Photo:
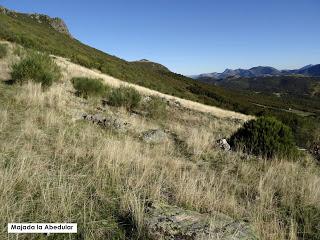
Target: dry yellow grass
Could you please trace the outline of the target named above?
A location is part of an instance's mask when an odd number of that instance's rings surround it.
[[[123,239],[125,232],[120,223],[123,217],[132,218],[137,236],[144,237],[144,205],[145,201],[165,202],[201,212],[208,213],[219,211],[238,219],[248,220],[260,238],[273,240],[296,239],[302,236],[309,240],[320,236],[315,227],[318,223],[320,195],[320,177],[319,168],[310,157],[306,156],[295,162],[288,159],[276,159],[268,161],[236,152],[222,152],[214,146],[214,141],[221,137],[227,137],[241,125],[228,113],[221,118],[215,117],[218,112],[211,113],[169,109],[169,119],[160,126],[158,122],[136,115],[131,115],[123,109],[110,108],[107,114],[114,114],[132,124],[132,130],[126,134],[118,134],[87,122],[75,119],[82,112],[94,112],[99,103],[89,99],[87,102],[73,95],[70,83],[66,81],[54,84],[48,91],[42,91],[41,86],[33,83],[20,86],[8,86],[0,83],[0,204],[0,239],[42,239],[37,235],[6,235],[6,224],[10,222],[77,222],[79,226],[79,239]],[[136,138],[137,134],[145,130],[155,128],[166,128],[176,133],[185,144],[180,149],[172,142],[156,145],[149,145]],[[191,159],[185,156],[183,150],[193,153]],[[60,237],[60,239],[76,239],[74,235]]]
[[[202,212],[220,211],[236,218],[249,219],[262,239],[294,239],[297,235],[297,221],[292,217],[289,225],[285,223],[279,205],[294,209],[310,206],[318,206],[320,200],[319,175],[311,159],[306,159],[304,164],[285,160],[276,160],[272,162],[266,162],[237,153],[224,153],[210,145],[211,140],[220,136],[227,128],[231,132],[230,126],[237,126],[230,120],[213,119],[208,115],[194,117],[191,124],[184,119],[188,113],[181,114],[181,122],[167,121],[166,126],[190,137],[185,140],[189,149],[193,149],[195,154],[195,162],[186,159],[176,152],[172,144],[149,146],[130,135],[115,135],[89,123],[81,122],[72,122],[69,109],[80,109],[79,99],[75,97],[60,84],[55,85],[44,93],[39,85],[31,83],[19,88],[12,101],[12,105],[6,108],[2,105],[0,111],[4,113],[0,123],[2,127],[1,139],[0,204],[1,225],[5,226],[7,222],[53,222],[74,221],[78,222],[82,233],[89,239],[102,239],[102,235],[111,237],[117,227],[112,211],[104,205],[119,205],[116,209],[123,215],[132,214],[140,236],[143,236],[144,208],[144,201],[148,199],[154,201],[165,201]],[[116,114],[132,120],[133,126],[139,126],[139,116],[130,116],[122,110]],[[144,128],[156,126],[156,122],[144,124]],[[106,218],[104,211],[110,212],[110,219]],[[6,238],[5,229],[1,238]],[[297,199],[302,202],[297,205]]]
[[[13,63],[19,60],[19,56],[14,55],[13,53],[19,46],[6,41],[1,41],[0,39],[0,44],[5,44],[3,45],[7,46],[8,53],[6,57],[4,58],[0,58],[0,81],[2,80],[6,80],[10,79],[11,75],[10,74],[10,68]]]

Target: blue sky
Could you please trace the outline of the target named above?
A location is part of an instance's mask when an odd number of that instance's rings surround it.
[[[37,12],[60,17],[64,19],[74,37],[91,46],[130,61],[145,58],[165,65],[175,72],[186,74],[193,74],[217,71],[222,71],[226,68],[248,68],[260,65],[267,65],[283,69],[301,67],[308,64],[320,63],[320,0],[137,0],[133,1],[129,0],[79,0],[75,1],[67,0],[42,1],[36,0],[0,0],[0,5],[22,12]]]

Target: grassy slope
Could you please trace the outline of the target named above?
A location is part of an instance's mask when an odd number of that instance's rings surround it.
[[[220,119],[210,115],[169,108],[169,120],[161,122],[136,115],[131,115],[124,110],[110,107],[104,114],[113,114],[130,123],[133,128],[125,135],[102,129],[97,126],[84,121],[70,121],[81,112],[96,112],[99,105],[95,99],[84,104],[84,100],[73,96],[70,83],[56,84],[46,91],[42,91],[40,86],[31,83],[21,86],[15,85],[9,86],[0,82],[0,180],[0,223],[3,227],[0,233],[0,238],[6,239],[6,222],[78,222],[79,235],[52,235],[44,239],[117,239],[124,239],[124,235],[131,234],[124,230],[133,228],[144,240],[144,204],[146,200],[165,202],[201,212],[209,213],[219,211],[238,219],[248,220],[262,239],[282,240],[302,236],[306,239],[319,239],[320,233],[317,227],[320,214],[319,204],[320,198],[319,184],[320,176],[319,169],[309,157],[304,157],[296,162],[286,159],[266,162],[260,159],[238,153],[224,153],[212,145],[215,139],[232,134],[240,125],[231,119]],[[137,136],[145,130],[161,127],[174,131],[184,144],[172,142],[151,146],[140,141]],[[20,235],[18,239],[43,239],[38,235]],[[11,235],[13,240],[17,236]]]
[[[0,217],[0,239],[7,239],[6,222],[78,222],[78,234],[69,236],[63,235],[19,235],[19,239],[125,239],[145,238],[144,220],[147,216],[145,210],[145,201],[162,202],[205,213],[222,212],[237,219],[247,220],[254,228],[260,238],[278,240],[303,238],[308,239],[320,239],[320,232],[318,228],[320,192],[319,187],[320,176],[319,167],[310,156],[301,156],[297,162],[286,159],[267,161],[237,152],[222,152],[214,143],[218,138],[230,136],[242,123],[226,117],[222,119],[207,113],[196,112],[182,108],[167,107],[168,119],[160,121],[129,113],[125,110],[108,106],[106,111],[98,111],[101,107],[99,99],[86,100],[76,97],[68,77],[63,79],[44,92],[38,84],[7,85],[0,81]],[[79,119],[83,112],[114,116],[130,123],[128,132],[124,134],[100,127]],[[139,137],[145,130],[164,128],[174,133],[176,137],[161,144],[151,145],[144,143]],[[12,45],[8,57],[13,59],[12,53],[16,52]],[[9,235],[9,239],[17,239],[16,235]]]
[[[157,67],[150,67],[150,63],[128,62],[85,45],[75,39],[72,39],[65,35],[57,32],[44,23],[40,24],[26,15],[17,13],[15,16],[0,14],[0,38],[21,44],[23,46],[70,58],[73,62],[78,63],[87,67],[98,69],[105,73],[120,79],[126,81],[147,87],[161,92],[191,100],[247,114],[255,114],[274,115],[287,124],[295,131],[296,138],[299,145],[305,147],[314,141],[320,135],[318,130],[314,131],[320,123],[319,117],[312,117],[307,119],[298,116],[294,113],[288,113],[283,110],[291,108],[306,111],[310,114],[319,114],[319,104],[315,101],[310,101],[307,99],[287,97],[278,99],[276,96],[261,94],[255,94],[248,92],[243,93],[235,91],[228,90],[208,84],[196,82],[189,78]],[[272,108],[263,107],[268,106]]]

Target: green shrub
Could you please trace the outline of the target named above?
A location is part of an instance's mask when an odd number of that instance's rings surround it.
[[[291,129],[279,121],[274,118],[270,117],[262,117],[255,120],[251,120],[245,123],[243,127],[233,134],[229,140],[231,146],[235,149],[242,149],[247,152],[269,158],[276,156],[283,157],[293,157],[297,154],[293,135]]]
[[[7,51],[8,53],[7,46],[6,44],[5,44],[0,44],[0,59],[1,59],[7,56]]]
[[[101,96],[106,94],[108,90],[109,89],[107,85],[103,84],[101,79],[94,79],[82,77],[76,77],[78,78],[73,78],[71,81],[73,85],[76,90],[78,95],[85,97],[92,96]]]
[[[128,108],[126,109],[131,110],[134,108],[138,107],[139,103],[140,103],[141,97],[140,93],[138,91],[131,87],[121,86],[121,87],[113,89],[110,93],[108,97],[108,101],[110,105],[118,107],[122,106]]]
[[[60,69],[56,63],[52,59],[49,55],[33,52],[30,53],[23,59],[18,63],[17,63],[12,66],[12,72],[11,74],[13,82],[17,82],[21,84],[27,81],[31,80],[35,82],[41,83],[43,87],[48,87],[52,85],[54,81],[58,81],[61,76],[61,72]]]
[[[161,98],[156,96],[152,96],[150,100],[142,104],[142,109],[147,112],[147,116],[151,118],[156,119],[163,120],[167,118],[167,108],[166,110],[167,104]]]

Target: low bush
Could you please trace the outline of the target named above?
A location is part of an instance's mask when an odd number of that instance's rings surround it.
[[[140,93],[138,91],[131,87],[121,86],[121,87],[113,89],[110,93],[108,97],[108,101],[110,105],[118,107],[122,106],[128,108],[126,109],[131,110],[134,108],[138,107],[139,103],[140,103],[141,97]]]
[[[78,95],[83,97],[94,96],[101,96],[106,94],[109,88],[107,85],[103,84],[101,79],[96,79],[81,77],[76,77],[78,78],[73,78],[71,81],[73,85],[76,90]]]
[[[41,83],[43,87],[48,87],[52,85],[54,81],[58,81],[61,76],[61,72],[60,69],[56,63],[52,59],[49,55],[33,52],[27,55],[24,59],[17,63],[12,66],[12,72],[11,74],[13,82],[17,82],[21,84],[30,80],[36,82]]]
[[[263,157],[270,158],[277,156],[282,157],[293,157],[297,154],[294,139],[292,132],[290,128],[274,118],[270,117],[262,117],[255,120],[251,120],[245,123],[243,127],[233,134],[229,140],[231,146],[235,149],[243,149],[245,152],[263,156]]]
[[[0,44],[0,59],[1,59],[7,56],[8,48],[7,50],[7,45],[5,44]]]
[[[147,112],[147,116],[154,119],[163,120],[167,118],[167,108],[166,110],[167,104],[159,97],[155,96],[151,96],[151,99],[142,104],[141,108],[145,111]]]

